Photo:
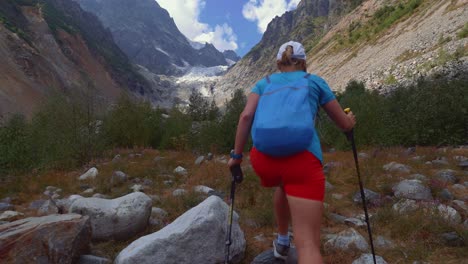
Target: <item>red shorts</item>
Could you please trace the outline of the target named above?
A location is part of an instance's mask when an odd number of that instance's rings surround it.
[[[289,157],[273,157],[262,153],[255,148],[250,151],[250,158],[252,166],[254,170],[261,180],[262,186],[267,187],[283,186],[287,195],[313,200],[323,201],[325,192],[325,178],[321,162],[309,151],[304,151]]]

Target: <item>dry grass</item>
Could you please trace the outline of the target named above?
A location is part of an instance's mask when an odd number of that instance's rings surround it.
[[[91,166],[96,166],[100,173],[95,181],[86,183],[97,188],[96,192],[114,197],[118,197],[129,193],[132,183],[115,186],[109,185],[113,171],[120,170],[128,174],[130,183],[138,178],[152,180],[151,185],[144,191],[150,195],[158,195],[162,200],[152,205],[166,210],[169,214],[164,224],[168,224],[204,199],[193,191],[193,186],[206,185],[221,193],[228,202],[230,183],[230,175],[226,164],[214,161],[204,162],[200,165],[195,165],[196,154],[184,152],[160,151],[144,149],[142,150],[117,150],[106,158],[95,162],[80,170],[68,172],[58,171],[43,173],[31,173],[6,182],[0,188],[0,192],[11,194],[16,208],[24,208],[27,217],[35,214],[26,210],[30,202],[46,197],[42,194],[48,185],[63,188],[62,197],[83,192],[77,177]],[[461,263],[468,258],[468,252],[465,248],[445,246],[440,239],[440,233],[454,231],[468,240],[468,233],[461,224],[453,226],[447,224],[438,217],[429,217],[421,211],[407,216],[397,215],[391,208],[391,202],[369,208],[374,238],[381,235],[393,241],[397,246],[393,249],[376,249],[377,254],[383,257],[389,263],[410,263],[417,260],[433,263]],[[404,148],[374,149],[365,149],[370,158],[359,160],[364,187],[385,195],[392,195],[391,186],[403,179],[408,178],[408,174],[385,172],[381,166],[393,161],[411,166],[412,173],[419,173],[431,178],[438,169],[444,168],[457,170],[462,183],[468,180],[467,173],[459,170],[453,156],[468,156],[468,149],[443,149],[418,147],[415,154],[407,155]],[[272,202],[273,190],[261,188],[247,158],[243,164],[245,179],[237,188],[234,208],[240,215],[240,224],[247,241],[246,255],[243,263],[250,263],[256,255],[271,248],[271,241],[275,236],[275,227]],[[340,166],[331,169],[326,178],[335,188],[327,194],[325,201],[328,205],[323,218],[323,234],[337,233],[347,228],[347,226],[335,223],[327,216],[330,212],[349,217],[364,213],[361,206],[352,202],[352,196],[359,190],[352,152],[324,153],[324,162],[340,162]],[[93,244],[93,253],[114,259],[119,252],[135,238],[123,242],[109,242]],[[331,252],[323,249],[325,263],[350,263],[360,255],[359,253]],[[440,167],[423,163],[429,161],[445,156],[451,165]],[[189,173],[185,176],[174,175],[173,171],[178,165],[187,169]],[[456,199],[467,199],[468,191],[453,190]],[[171,192],[178,188],[184,188],[187,192],[186,196],[174,197]],[[424,161],[417,162],[408,159],[415,156],[425,156]],[[119,153],[121,157],[120,162],[112,162],[110,158]],[[152,227],[145,230],[143,234],[155,232],[160,228]],[[356,228],[364,237],[368,237],[365,228]],[[332,193],[344,195],[342,199],[333,198]],[[172,178],[173,184],[168,186],[163,182]],[[130,157],[132,153],[141,153],[141,156]],[[153,161],[155,157],[165,157],[157,162]],[[257,240],[257,235],[264,238]],[[16,190],[13,195],[10,190]]]

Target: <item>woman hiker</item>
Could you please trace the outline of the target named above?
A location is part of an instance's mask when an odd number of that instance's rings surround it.
[[[351,131],[356,122],[352,112],[345,114],[328,85],[323,79],[318,76],[306,73],[306,53],[301,43],[290,41],[281,46],[277,55],[277,66],[280,72],[271,75],[258,81],[249,94],[246,105],[239,119],[236,134],[234,150],[228,163],[229,168],[241,163],[243,150],[251,130],[254,146],[250,152],[250,158],[252,166],[264,187],[276,187],[274,195],[274,203],[275,215],[278,231],[278,237],[273,242],[273,251],[276,258],[286,259],[290,246],[290,240],[288,230],[290,219],[293,227],[295,246],[297,250],[299,264],[319,264],[323,262],[320,250],[320,232],[325,186],[325,178],[322,165],[322,156],[319,139],[314,128],[314,121],[307,125],[307,129],[311,129],[310,140],[302,144],[302,151],[289,155],[272,155],[259,149],[264,138],[270,137],[268,132],[261,134],[260,119],[267,116],[281,115],[285,112],[301,113],[299,109],[289,109],[296,107],[294,103],[283,102],[273,106],[262,102],[262,97],[267,97],[298,84],[304,84],[306,108],[312,118],[317,114],[319,105],[343,132]],[[284,134],[275,140],[280,140],[290,137]],[[290,89],[299,91],[300,89]]]

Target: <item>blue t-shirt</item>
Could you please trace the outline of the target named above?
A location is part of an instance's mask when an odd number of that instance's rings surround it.
[[[316,115],[319,107],[335,99],[335,96],[328,85],[325,80],[320,77],[312,74],[308,76],[309,84],[309,100],[314,117]],[[287,72],[277,73],[273,74],[268,77],[271,82],[277,84],[287,84],[291,82],[300,78],[303,78],[308,74],[303,71],[295,71],[293,72]],[[313,140],[306,150],[310,151],[314,155],[322,162],[322,153],[319,139],[316,131],[314,130]],[[269,84],[266,78],[259,80],[250,92],[258,94],[261,96],[266,86]]]

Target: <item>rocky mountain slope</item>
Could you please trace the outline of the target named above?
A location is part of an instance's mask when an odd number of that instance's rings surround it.
[[[13,0],[0,2],[0,52],[2,60],[0,64],[0,115],[7,115],[19,112],[30,116],[43,99],[55,93],[64,93],[72,98],[81,95],[93,96],[98,105],[105,105],[117,97],[122,91],[126,91],[143,96],[151,98],[153,93],[147,81],[135,71],[125,55],[115,44],[110,33],[103,28],[97,18],[90,14],[85,12],[74,2],[62,0]]]
[[[449,1],[408,0],[396,1],[368,0],[360,1],[303,0],[295,10],[274,19],[269,25],[261,41],[216,84],[216,95],[218,102],[222,103],[225,99],[230,97],[232,90],[238,88],[249,91],[256,81],[268,74],[276,71],[275,57],[278,47],[287,40],[295,40],[304,43],[308,57],[308,71],[323,76],[329,83],[333,90],[340,91],[344,89],[349,81],[353,79],[365,82],[367,87],[384,91],[399,83],[409,83],[426,76],[447,76],[454,78],[466,76],[468,40],[463,32],[467,30],[468,16],[467,0]]]
[[[165,9],[161,8],[157,2],[153,0],[139,0],[135,1],[119,0],[109,1],[87,0],[73,0],[80,4],[82,8],[95,14],[112,33],[116,42],[134,63],[144,66],[150,71],[157,74],[172,75],[181,75],[188,66],[202,66],[209,67],[228,64],[223,54],[210,44],[206,44],[199,49],[194,48],[183,34],[178,29],[170,15]]]

